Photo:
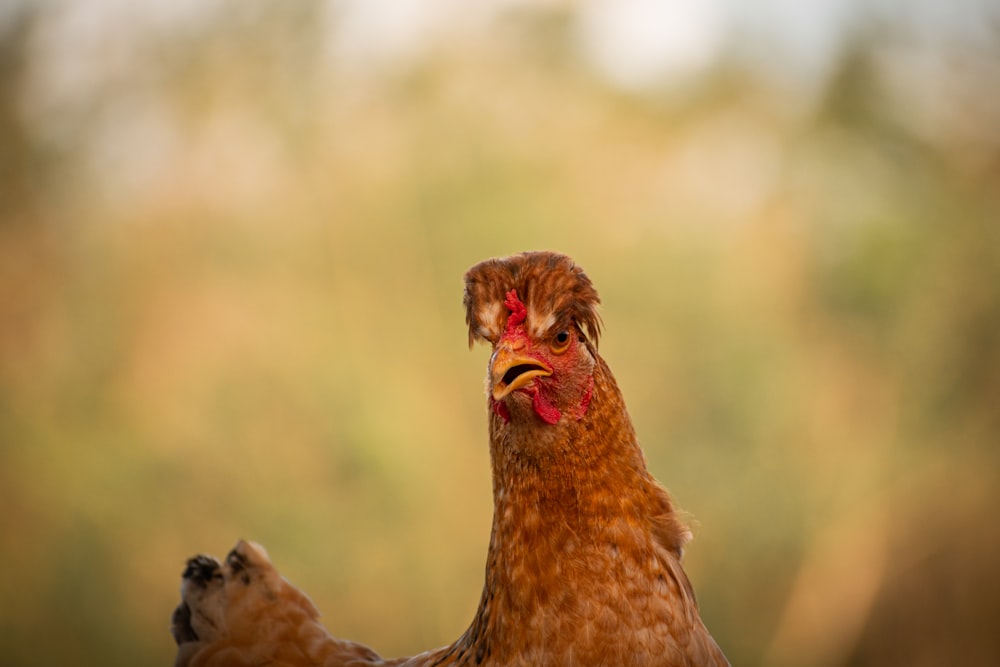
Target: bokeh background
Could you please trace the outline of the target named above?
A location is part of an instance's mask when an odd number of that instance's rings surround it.
[[[326,2],[6,0],[0,9],[0,654],[9,666],[173,664],[169,622],[185,557],[201,551],[223,555],[239,536],[262,541],[286,576],[312,594],[331,630],[392,656],[449,643],[465,629],[478,601],[491,512],[483,380],[486,349],[466,350],[461,275],[477,260],[527,249],[556,249],[575,256],[601,290],[606,331],[601,350],[620,380],[652,469],[694,518],[696,539],[685,558],[707,623],[735,665],[1000,665],[1000,43],[1000,9],[992,2],[963,1],[511,0],[331,0]]]

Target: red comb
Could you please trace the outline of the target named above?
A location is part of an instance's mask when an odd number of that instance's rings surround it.
[[[506,294],[505,305],[510,311],[510,315],[507,322],[506,333],[510,333],[526,319],[527,313],[526,307],[519,299],[515,290],[512,289]]]

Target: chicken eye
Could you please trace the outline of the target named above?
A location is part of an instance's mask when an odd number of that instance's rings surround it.
[[[571,339],[571,335],[569,331],[559,331],[554,337],[550,347],[553,353],[558,354],[565,352],[569,345]]]

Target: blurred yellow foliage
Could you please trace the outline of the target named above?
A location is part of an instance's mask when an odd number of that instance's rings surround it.
[[[85,94],[39,97],[40,43],[53,17],[38,7],[6,19],[0,50],[0,563],[0,654],[9,666],[170,664],[173,648],[167,629],[185,557],[200,551],[223,553],[240,536],[264,543],[283,572],[312,595],[332,631],[395,656],[448,643],[464,629],[478,599],[491,510],[481,349],[468,353],[461,307],[462,272],[478,260],[526,249],[555,249],[575,256],[601,290],[606,330],[601,350],[620,380],[653,470],[695,519],[697,536],[686,560],[708,625],[735,665],[993,665],[999,660],[1000,532],[991,527],[1000,483],[1000,126],[971,107],[963,131],[927,133],[927,114],[911,114],[880,70],[878,43],[858,37],[815,99],[724,64],[694,87],[643,96],[617,92],[589,73],[567,47],[564,7],[516,14],[489,41],[446,42],[424,61],[376,74],[324,67],[323,37],[308,10],[276,3],[250,14],[207,13],[186,30],[102,46],[104,79]]]

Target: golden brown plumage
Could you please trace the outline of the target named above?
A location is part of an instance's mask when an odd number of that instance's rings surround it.
[[[241,542],[220,569],[202,556],[189,561],[174,627],[180,645],[177,665],[250,665],[268,659],[289,665],[598,665],[725,665],[729,664],[700,620],[692,589],[679,561],[690,535],[667,493],[648,472],[621,395],[608,366],[596,352],[601,323],[596,311],[599,298],[589,279],[567,256],[538,252],[485,261],[467,272],[464,302],[471,343],[481,339],[492,346],[489,370],[489,425],[494,497],[494,517],[482,596],[471,626],[453,645],[406,659],[383,661],[366,647],[332,638],[319,625],[309,599],[280,578],[260,548]],[[212,625],[205,618],[225,618]]]

